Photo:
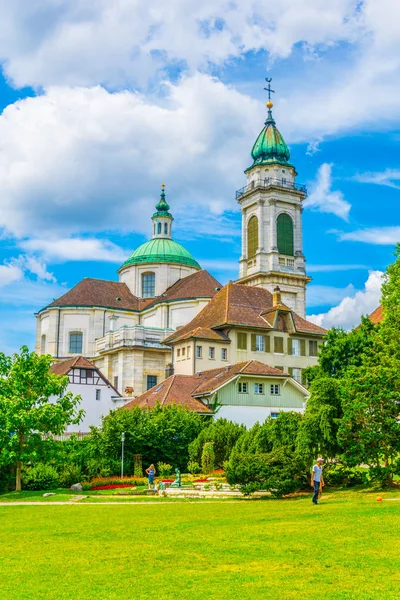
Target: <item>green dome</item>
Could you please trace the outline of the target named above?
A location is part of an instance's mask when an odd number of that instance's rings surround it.
[[[164,238],[155,238],[139,246],[125,262],[121,268],[131,265],[151,263],[170,263],[188,266],[201,270],[201,267],[188,251],[181,245],[173,240]]]
[[[289,163],[290,153],[288,148],[281,134],[277,128],[270,109],[268,111],[268,116],[263,129],[260,133],[252,149],[251,154],[254,162],[248,170],[258,165],[277,164],[283,164],[291,166]]]

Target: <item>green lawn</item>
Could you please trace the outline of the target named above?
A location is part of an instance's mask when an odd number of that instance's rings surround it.
[[[360,491],[326,494],[320,506],[312,506],[309,497],[288,500],[152,503],[141,505],[134,503],[113,506],[83,503],[61,506],[0,506],[0,598],[5,600],[100,599],[144,599],[237,600],[303,598],[389,599],[399,597],[400,581],[400,502],[392,501],[376,502],[377,495]]]

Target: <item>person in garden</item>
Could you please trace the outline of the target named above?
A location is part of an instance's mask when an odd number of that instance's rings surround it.
[[[149,489],[152,489],[154,486],[154,479],[156,472],[156,470],[154,464],[152,464],[145,470],[148,477],[148,485]]]
[[[314,491],[312,499],[312,504],[318,504],[318,499],[321,491],[324,484],[322,470],[323,460],[322,458],[318,458],[312,469],[311,484]]]

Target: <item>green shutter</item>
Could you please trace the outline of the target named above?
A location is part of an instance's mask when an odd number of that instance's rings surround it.
[[[250,259],[255,256],[258,249],[258,218],[254,215],[250,218],[247,229],[248,241],[248,254],[247,258]]]
[[[287,343],[287,353],[290,355],[294,354],[293,353],[293,343],[292,338],[288,338]]]
[[[277,353],[283,353],[283,338],[281,337],[274,337],[274,352]]]
[[[265,352],[270,352],[270,337],[268,336],[264,336],[264,344]]]
[[[282,254],[292,256],[294,255],[294,245],[293,226],[293,222],[290,216],[285,213],[283,213],[278,216],[277,223],[277,244],[279,253]]]
[[[251,351],[254,352],[256,351],[256,336],[255,334],[251,334]]]
[[[293,376],[293,368],[291,367],[289,367],[288,370],[289,375],[292,376]]]
[[[238,333],[237,334],[237,348],[240,350],[246,350],[247,348],[247,334],[245,333],[240,332]]]
[[[306,356],[306,340],[302,339],[301,341],[300,339],[300,352],[301,356]]]

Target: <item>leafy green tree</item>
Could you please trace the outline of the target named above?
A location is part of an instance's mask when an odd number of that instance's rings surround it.
[[[327,457],[334,457],[341,453],[342,447],[337,437],[338,431],[343,414],[341,397],[340,392],[340,379],[326,376],[313,379],[310,389],[310,396],[297,438],[297,449],[310,463],[316,454],[321,454]]]
[[[387,268],[382,286],[382,295],[381,302],[383,314],[383,319],[379,331],[382,341],[383,348],[382,351],[392,357],[400,361],[400,342],[399,338],[400,328],[400,243],[397,245],[394,253],[396,260]]]
[[[393,472],[394,463],[400,452],[400,372],[397,361],[387,357],[384,362],[377,364],[367,364],[357,368],[350,368],[341,383],[343,415],[339,429],[338,436],[343,445],[343,455],[349,465],[356,465],[362,463],[377,467],[383,466]]]
[[[224,463],[228,458],[236,442],[246,430],[245,426],[234,423],[224,418],[220,418],[213,422],[202,430],[199,435],[189,446],[189,452],[190,460],[194,462],[201,463],[201,458],[204,444],[207,442],[214,442],[215,462],[216,466],[222,467]]]
[[[203,447],[202,456],[201,458],[202,470],[204,474],[210,473],[214,470],[215,466],[215,461],[214,442],[206,442]]]
[[[66,391],[68,378],[55,375],[50,372],[52,357],[48,355],[38,355],[34,352],[30,352],[24,345],[19,353],[9,357],[0,352],[0,462],[4,464],[13,464],[16,468],[16,490],[20,492],[22,466],[28,461],[33,462],[42,446],[46,443],[42,438],[44,434],[62,434],[68,425],[79,423],[84,413],[78,409],[80,397]]]

